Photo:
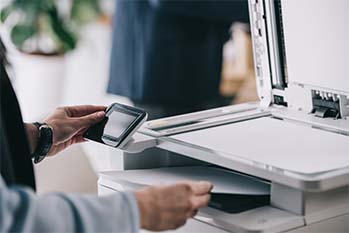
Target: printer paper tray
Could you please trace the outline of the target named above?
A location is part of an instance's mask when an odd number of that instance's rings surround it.
[[[265,195],[257,195],[259,194],[263,194],[265,190],[257,188],[257,189],[248,191],[245,199],[241,198],[243,194],[233,194],[229,201],[235,201],[236,204],[231,205],[229,211],[223,211],[218,208],[207,207],[200,210],[198,214],[194,217],[195,219],[213,226],[232,232],[278,232],[296,228],[305,225],[304,220],[302,216],[295,215],[279,209],[270,206],[268,199],[269,194]],[[135,170],[102,172],[99,181],[99,186],[118,191],[129,190],[131,191],[139,188],[144,185],[137,183],[137,179],[130,174],[133,173],[144,177],[148,176],[155,180],[154,170],[158,170],[157,174],[159,180],[162,180],[159,170],[171,169],[179,172],[176,174],[180,174],[181,167],[174,167],[170,168],[153,169]],[[234,174],[237,179],[243,178],[244,182],[249,179],[249,178],[239,174]],[[219,198],[218,199],[231,194],[212,194],[215,195],[212,199]],[[252,199],[260,198],[258,203],[253,203],[253,200],[247,201],[249,197]],[[254,180],[251,184],[257,184],[254,182],[260,182],[264,185],[269,185],[263,181]],[[238,189],[246,191],[245,187],[235,187],[237,191]],[[246,206],[238,205],[242,200]],[[259,201],[264,199],[264,203]],[[263,191],[256,192],[256,190],[261,190]],[[234,184],[234,180],[230,183]],[[188,167],[191,169],[194,167]]]
[[[174,184],[174,183],[188,180],[201,181],[203,180],[212,182],[214,186],[212,193],[219,194],[225,194],[227,195],[232,194],[236,195],[263,196],[270,195],[270,185],[268,182],[234,172],[210,166],[186,166],[184,167],[169,167],[150,169],[119,171],[106,172],[102,173],[102,176],[108,176],[111,180],[125,181],[139,186],[152,185]]]
[[[172,184],[187,180],[194,180],[199,181],[204,180],[209,181],[215,185],[211,193],[212,197],[209,206],[229,213],[239,213],[247,210],[252,209],[270,204],[270,184],[264,181],[244,175],[222,169],[216,167],[204,166],[189,166],[185,167],[170,167],[151,169],[116,171],[109,173],[102,173],[117,181],[124,186],[134,189],[147,185]]]

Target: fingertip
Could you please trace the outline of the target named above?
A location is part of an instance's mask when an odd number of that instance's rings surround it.
[[[213,184],[211,182],[205,181],[201,181],[199,182],[202,186],[207,187],[208,190],[211,190],[213,188]]]
[[[100,111],[82,117],[76,118],[74,119],[75,125],[80,132],[83,132],[83,130],[89,128],[90,126],[95,124],[101,121],[105,115],[106,114],[102,111]]]
[[[204,195],[210,192],[213,188],[213,184],[207,181],[199,181],[185,180],[187,181],[183,181],[176,184],[179,184],[186,185],[192,190],[195,195]]]
[[[105,106],[96,106],[96,111],[101,111],[105,112],[107,109],[107,107]]]
[[[97,117],[100,118],[104,117],[105,116],[105,112],[104,111],[100,111],[96,113]]]
[[[196,184],[194,186],[194,193],[197,195],[203,195],[208,193],[212,190],[213,186],[213,184],[209,182],[205,181],[199,181],[201,182],[196,182]]]
[[[89,118],[89,125],[92,125],[101,121],[105,116],[105,112],[103,111],[100,111],[93,113],[85,117],[88,118]]]

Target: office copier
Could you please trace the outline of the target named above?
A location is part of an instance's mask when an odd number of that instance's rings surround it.
[[[130,143],[126,145],[122,154],[122,170],[131,170],[144,171],[144,177],[148,170],[167,167],[203,166],[220,168],[271,186],[268,200],[261,205],[248,205],[240,211],[229,211],[211,206],[201,209],[196,217],[182,229],[186,232],[349,232],[349,56],[349,0],[249,0],[250,21],[254,52],[256,79],[260,101],[256,103],[248,103],[213,109],[146,122]],[[102,173],[99,180],[99,194],[103,194],[123,190],[132,189],[132,182],[128,183],[126,178],[118,179],[119,172],[111,172]]]

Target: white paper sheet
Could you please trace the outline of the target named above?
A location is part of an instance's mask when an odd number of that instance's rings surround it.
[[[194,167],[176,167],[152,169],[140,170],[133,170],[113,172],[105,172],[104,175],[115,180],[124,180],[132,183],[144,185],[172,184],[177,182],[190,180],[199,181],[209,181],[215,185],[211,193],[237,194],[248,195],[269,195],[270,191],[270,185],[257,179],[221,169],[212,167],[200,166],[196,166]]]

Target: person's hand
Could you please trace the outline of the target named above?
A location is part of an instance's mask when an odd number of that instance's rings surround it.
[[[104,118],[105,114],[106,106],[97,106],[86,105],[82,106],[58,107],[44,122],[53,128],[53,144],[51,149],[48,155],[52,155],[56,154],[64,149],[69,146],[75,143],[79,143],[85,141],[83,137],[84,132],[92,125],[99,122]]]
[[[203,182],[185,182],[167,186],[161,186],[147,187],[138,191],[135,193],[140,212],[141,228],[154,231],[159,231],[173,229],[177,228],[185,224],[187,219],[196,215],[199,208],[207,206],[210,199],[210,192],[213,187],[212,183],[201,181]]]

